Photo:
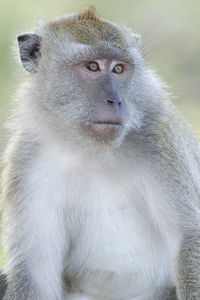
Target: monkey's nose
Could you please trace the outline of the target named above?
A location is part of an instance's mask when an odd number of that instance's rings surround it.
[[[107,103],[111,106],[118,106],[119,107],[122,103],[122,101],[121,100],[117,100],[107,99]]]

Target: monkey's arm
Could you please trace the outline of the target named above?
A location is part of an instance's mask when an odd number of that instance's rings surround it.
[[[19,142],[11,147],[9,156],[7,159],[7,166],[4,172],[3,179],[2,201],[3,211],[2,217],[3,223],[3,234],[6,247],[5,252],[7,259],[7,274],[8,285],[6,293],[4,297],[5,300],[23,300],[27,299],[31,300],[35,299],[44,300],[60,300],[62,292],[62,278],[63,256],[68,246],[63,225],[63,216],[59,194],[58,195],[59,186],[55,186],[53,169],[49,168],[50,162],[38,162],[35,154],[39,151],[26,141]]]
[[[174,260],[175,280],[176,284],[177,298],[181,300],[195,300],[200,299],[200,229],[199,225],[200,215],[200,185],[199,181],[200,177],[200,154],[199,147],[195,145],[195,140],[191,150],[188,144],[187,147],[189,153],[185,152],[185,161],[180,161],[183,158],[177,157],[177,161],[170,163],[178,168],[173,178],[175,185],[172,184],[172,190],[177,192],[171,197],[173,202],[169,203],[171,211],[174,209],[176,210],[171,214],[175,216],[176,222],[181,238],[178,244],[178,248],[176,256]],[[168,219],[168,226],[172,229],[174,225],[172,219],[171,223]],[[186,155],[191,158],[190,165],[188,165]],[[170,245],[173,249],[172,239]],[[176,232],[175,227],[173,232]],[[192,145],[192,138],[190,142]],[[179,167],[176,166],[180,163]]]
[[[185,300],[196,300],[200,299],[200,231],[195,231],[194,231],[185,235],[182,242],[179,255],[177,261],[177,289],[178,299]]]
[[[177,298],[181,300],[191,300],[200,299],[200,221],[200,150],[199,143],[185,120],[176,110],[171,104],[162,116],[160,120],[154,121],[146,126],[142,137],[137,140],[142,143],[140,148],[149,165],[146,171],[145,176],[147,175],[147,182],[149,182],[155,187],[152,199],[148,203],[154,217],[154,220],[159,228],[168,246],[172,263],[172,272],[177,291]]]

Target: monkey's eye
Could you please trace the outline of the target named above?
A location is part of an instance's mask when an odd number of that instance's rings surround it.
[[[123,70],[124,66],[122,64],[119,64],[115,65],[115,66],[112,71],[113,72],[117,74],[119,74],[123,72]]]
[[[98,63],[97,63],[93,61],[90,62],[86,64],[86,68],[91,71],[95,72],[100,70]]]

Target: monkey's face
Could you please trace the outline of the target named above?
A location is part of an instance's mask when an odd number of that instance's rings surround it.
[[[85,101],[85,108],[87,108],[84,114],[84,118],[80,120],[80,125],[84,132],[98,140],[110,141],[119,137],[123,133],[125,125],[128,119],[128,113],[127,104],[124,98],[123,92],[123,88],[125,85],[133,70],[133,66],[127,62],[115,59],[101,58],[92,58],[85,62],[82,62],[72,67],[73,78],[76,78],[76,88],[82,91],[81,95],[83,95],[87,98],[79,100]]]
[[[63,38],[62,49],[57,49],[53,43],[48,53],[47,53],[45,40],[42,49],[41,61],[35,75],[42,83],[42,103],[57,120],[60,124],[62,130],[64,129],[68,136],[73,135],[73,138],[77,140],[84,139],[90,142],[93,141],[105,144],[116,144],[122,141],[127,132],[130,125],[131,116],[130,111],[130,97],[129,97],[131,81],[135,70],[133,62],[112,49],[98,49],[94,49],[88,45],[82,45],[79,43],[68,46],[67,41]],[[43,59],[43,53],[46,53],[45,63]],[[57,45],[59,41],[55,39]],[[49,60],[47,65],[46,60]]]

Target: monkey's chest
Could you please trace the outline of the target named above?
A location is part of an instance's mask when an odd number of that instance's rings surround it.
[[[79,209],[74,209],[71,214],[71,222],[73,235],[70,256],[68,260],[67,271],[67,275],[71,281],[72,285],[72,289],[83,291],[87,293],[102,296],[109,296],[109,299],[125,299],[141,293],[146,289],[156,286],[164,284],[168,277],[170,272],[169,259],[166,245],[153,223],[143,200],[143,196],[135,193],[136,200],[127,192],[118,191],[114,192],[107,188],[104,194],[96,189],[96,193],[86,193],[84,198],[80,203],[84,203],[84,207],[80,204]]]

